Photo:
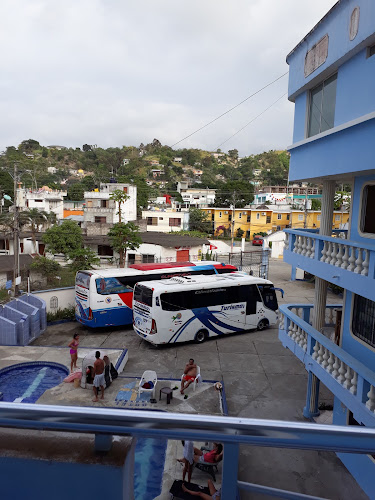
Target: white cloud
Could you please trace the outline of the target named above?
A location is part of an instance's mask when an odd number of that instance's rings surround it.
[[[147,143],[156,137],[163,143],[171,145],[217,116],[287,70],[285,56],[331,7],[335,1],[267,0],[204,0],[140,0],[135,1],[110,0],[2,0],[0,8],[0,45],[2,54],[0,92],[0,149],[17,144],[23,139],[34,138],[45,144],[59,143],[75,147],[87,142],[105,147]],[[259,152],[266,149],[286,147],[292,140],[293,106],[285,98],[225,145],[223,149],[238,148],[241,155]],[[228,138],[283,94],[287,88],[287,77],[278,82],[198,134],[181,143],[180,147],[199,147],[211,150]]]

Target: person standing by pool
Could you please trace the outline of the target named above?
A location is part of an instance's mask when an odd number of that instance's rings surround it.
[[[71,374],[72,372],[74,371],[72,370],[77,368],[78,349],[79,343],[79,334],[75,333],[72,340],[68,346],[70,348],[71,362]]]
[[[183,449],[183,457],[182,459],[178,459],[176,460],[184,465],[183,471],[183,475],[182,480],[185,481],[186,473],[188,474],[188,481],[190,484],[191,480],[192,473],[194,458],[194,449],[193,442],[191,441],[182,441]]]
[[[95,397],[92,402],[98,402],[98,390],[100,386],[101,392],[101,398],[99,399],[104,399],[104,387],[105,381],[104,372],[105,366],[104,362],[100,357],[100,351],[96,351],[95,356],[96,358],[93,369],[94,373],[93,389]]]

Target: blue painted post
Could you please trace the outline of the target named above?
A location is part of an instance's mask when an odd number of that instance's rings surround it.
[[[295,281],[296,279],[296,266],[292,266],[291,275],[291,281]]]
[[[239,445],[234,443],[226,443],[224,447],[223,469],[222,478],[222,485],[221,500],[231,500],[236,497],[237,491],[238,471],[239,449]]]
[[[310,314],[311,308],[309,307],[304,307],[303,310],[303,320],[307,323],[311,322],[310,321]]]
[[[320,413],[318,408],[319,392],[320,381],[310,370],[308,373],[308,380],[306,400],[306,405],[303,410],[304,417],[310,419],[319,415]]]
[[[95,451],[98,452],[107,452],[111,449],[112,445],[112,435],[104,434],[100,434],[96,433],[95,436]]]

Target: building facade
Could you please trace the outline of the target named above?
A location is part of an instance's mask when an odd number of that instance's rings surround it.
[[[315,304],[289,304],[281,307],[282,317],[278,337],[305,365],[308,375],[308,381],[304,414],[309,419],[318,415],[319,387],[321,381],[334,395],[333,424],[345,426],[362,426],[375,427],[375,169],[373,149],[373,140],[375,128],[375,94],[373,90],[375,73],[375,3],[364,0],[341,0],[328,13],[292,51],[287,57],[289,68],[289,100],[295,103],[293,143],[291,147],[290,180],[323,185],[321,218],[319,233],[293,229],[286,230],[289,239],[284,254],[284,260],[292,265],[315,275]],[[375,484],[375,455],[356,455],[350,454],[337,454],[370,498],[374,498]],[[350,184],[352,190],[351,209],[346,240],[331,236],[335,188],[337,183]],[[327,286],[340,286],[343,290],[343,303],[336,305],[327,304]]]
[[[49,213],[53,211],[58,219],[63,219],[64,203],[64,199],[67,195],[67,191],[53,190],[45,186],[39,190],[21,189],[23,188],[17,189],[17,203],[20,210],[27,209],[31,209],[35,208],[42,211]]]
[[[142,219],[146,221],[146,230],[149,231],[170,233],[174,231],[187,230],[189,229],[189,211],[177,211],[170,209],[155,209],[151,210],[142,211]]]

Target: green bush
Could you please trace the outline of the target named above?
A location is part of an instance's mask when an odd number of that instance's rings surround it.
[[[62,320],[74,320],[75,318],[75,309],[74,305],[63,309],[59,309],[55,312],[51,312],[47,313],[47,321],[50,322]]]

